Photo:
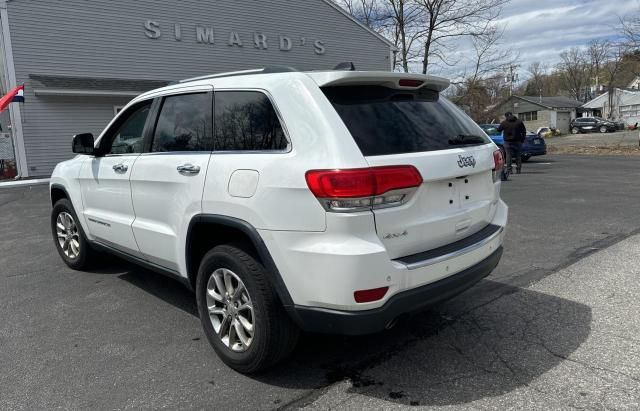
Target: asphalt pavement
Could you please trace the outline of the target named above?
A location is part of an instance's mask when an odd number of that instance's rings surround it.
[[[291,359],[261,376],[245,377],[225,367],[210,348],[200,328],[193,296],[176,282],[116,259],[107,259],[100,270],[88,272],[69,271],[56,254],[49,231],[49,204],[46,186],[0,189],[0,409],[124,409],[157,408],[208,409],[386,408],[418,406],[468,408],[637,408],[640,395],[639,319],[637,254],[640,249],[638,207],[640,200],[639,159],[631,157],[548,156],[525,164],[522,174],[503,184],[503,196],[511,210],[503,260],[492,275],[464,294],[425,313],[413,316],[386,333],[356,338],[305,335]]]

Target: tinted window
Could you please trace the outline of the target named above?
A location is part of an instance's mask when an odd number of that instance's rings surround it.
[[[237,92],[215,92],[215,151],[239,150],[246,151],[284,150],[288,145],[286,137],[274,108],[266,95],[260,92],[241,91]]]
[[[140,105],[130,108],[127,113],[123,113],[119,120],[119,126],[116,126],[116,130],[110,141],[110,148],[106,149],[107,154],[116,154],[141,153],[143,146],[143,133],[145,124],[150,111],[151,102],[145,102]]]
[[[153,137],[152,152],[189,151],[210,151],[212,147],[211,116],[211,93],[199,93],[171,96],[164,98]]]
[[[490,142],[478,125],[452,103],[433,91],[422,89],[415,91],[396,90],[379,86],[354,86],[352,87],[331,87],[323,89],[325,94],[341,117],[362,152],[366,156],[397,154],[449,149],[464,146],[483,144]]]

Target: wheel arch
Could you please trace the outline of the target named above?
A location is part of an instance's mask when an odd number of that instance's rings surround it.
[[[245,245],[245,250],[256,257],[265,266],[269,280],[274,287],[284,307],[288,308],[293,306],[293,302],[279,271],[271,255],[257,230],[249,223],[243,220],[227,216],[207,214],[193,216],[189,224],[185,244],[185,260],[188,278],[191,285],[194,290],[200,262],[205,253],[217,245],[233,243]]]
[[[50,197],[51,205],[53,206],[61,199],[65,198],[69,200],[70,201],[72,201],[70,196],[68,192],[65,187],[60,184],[52,184],[50,187]]]

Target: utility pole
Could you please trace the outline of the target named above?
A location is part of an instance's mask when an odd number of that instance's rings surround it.
[[[516,70],[517,70],[518,66],[510,65],[509,64],[508,71],[508,72],[505,78],[505,81],[509,83],[510,87],[510,96],[512,96],[513,95],[514,83],[518,81],[519,80],[519,76]]]

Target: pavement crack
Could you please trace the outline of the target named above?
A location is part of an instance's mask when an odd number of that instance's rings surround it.
[[[569,357],[561,354],[557,353],[545,345],[544,343],[540,342],[540,346],[546,350],[550,354],[560,359],[568,361],[575,364],[580,365],[584,367],[593,371],[599,371],[613,374],[625,377],[635,382],[640,383],[640,378],[638,378],[623,372],[602,367],[595,366]]]

